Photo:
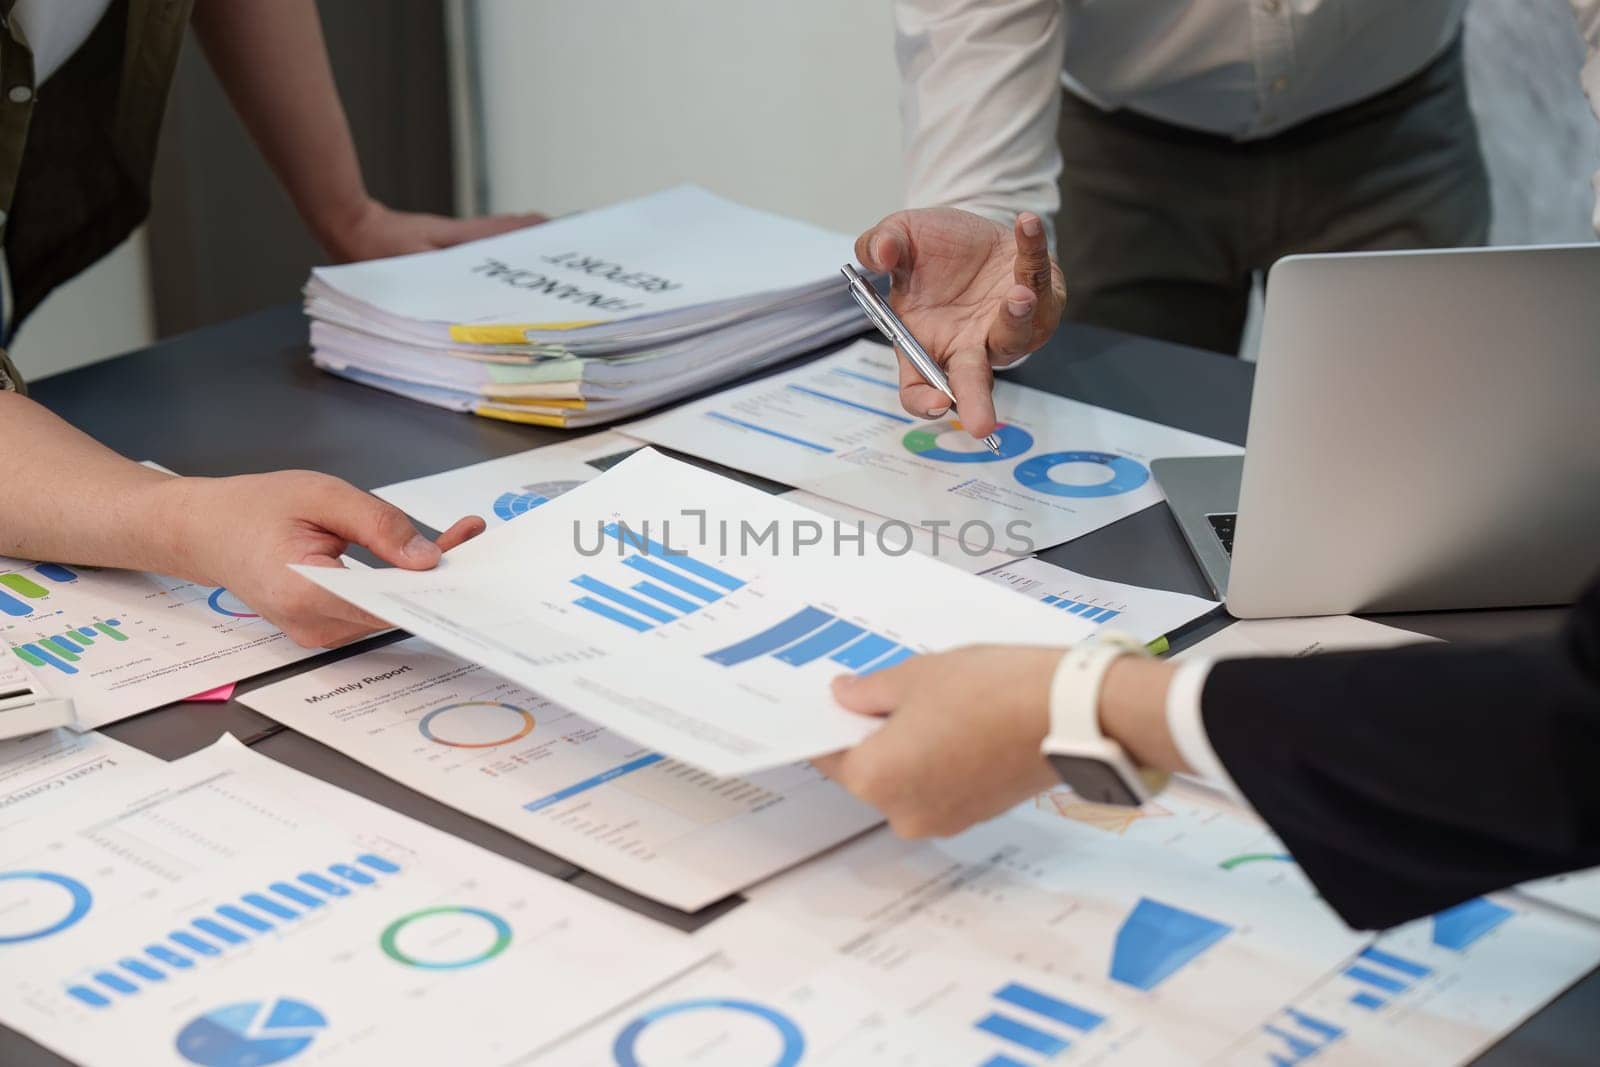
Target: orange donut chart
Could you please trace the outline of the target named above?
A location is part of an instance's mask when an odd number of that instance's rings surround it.
[[[530,735],[536,725],[532,713],[514,705],[491,701],[470,701],[442,706],[430,712],[420,720],[418,727],[421,735],[432,742],[450,747],[467,748],[490,748],[505,745]],[[431,724],[438,716],[454,710],[474,707],[502,708],[516,713],[522,720],[521,728],[509,736],[497,740],[485,742],[465,742],[453,741],[437,736],[431,728]]]

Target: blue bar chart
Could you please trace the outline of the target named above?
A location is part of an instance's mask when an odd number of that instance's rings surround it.
[[[1104,606],[1086,603],[1052,595],[1041,598],[1043,603],[1094,622],[1099,623],[1107,622],[1122,614],[1120,610]]]
[[[863,675],[887,668],[915,655],[915,651],[881,635],[870,632],[864,626],[841,619],[829,611],[808,605],[767,628],[725,647],[706,653],[703,657],[723,667],[733,667],[767,656],[787,665],[799,667],[825,659]]]
[[[209,914],[190,919],[187,928],[169,932],[164,939],[118,959],[112,967],[89,971],[86,978],[66,985],[66,994],[78,1002],[96,1009],[110,1008],[117,1000],[108,994],[131,998],[139,993],[143,985],[162,983],[177,974],[194,969],[197,962],[222,955],[233,948],[274,932],[280,925],[294,923],[306,913],[324,906],[333,898],[352,895],[350,887],[376,885],[380,877],[401,873],[400,864],[375,853],[364,853],[349,863],[332,863],[322,872],[304,872],[289,880],[274,882],[264,891],[243,893],[236,903],[220,904]]]
[[[1262,1028],[1276,1050],[1268,1053],[1269,1062],[1275,1067],[1291,1067],[1315,1056],[1326,1047],[1343,1037],[1345,1032],[1341,1027],[1304,1012],[1289,1008]]]
[[[1004,1042],[1015,1051],[1053,1058],[1069,1049],[1076,1038],[1093,1031],[1106,1021],[1104,1015],[1019,982],[1011,982],[994,992],[995,1008],[973,1024],[978,1031]],[[1000,1052],[984,1061],[983,1067],[1010,1067],[1027,1062],[1015,1059],[1011,1052]]]
[[[744,580],[684,553],[673,551],[649,536],[647,530],[636,531],[614,522],[605,526],[603,533],[623,548],[633,549],[637,554],[625,556],[620,562],[639,578],[623,589],[618,582],[583,573],[570,581],[584,593],[571,602],[585,611],[641,633],[682,618],[744,586]]]
[[[1370,945],[1361,952],[1356,962],[1345,969],[1343,974],[1350,981],[1353,991],[1349,997],[1350,1003],[1367,1011],[1375,1012],[1385,1007],[1391,999],[1410,990],[1417,982],[1433,973],[1432,967]]]
[[[1433,944],[1457,952],[1463,951],[1516,914],[1510,909],[1480,896],[1433,916]]]
[[[1149,898],[1142,898],[1120,927],[1115,940],[1110,976],[1115,980],[1144,991],[1154,989],[1232,931],[1230,926]]]

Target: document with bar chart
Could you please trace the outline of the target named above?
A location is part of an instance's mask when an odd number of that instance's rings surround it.
[[[1219,603],[1203,598],[1089,577],[1035,558],[1027,558],[986,571],[983,576],[1004,587],[1036,599],[1052,608],[1087,620],[1096,626],[1130,634],[1147,642],[1166,635],[1215,610]]]
[[[1114,834],[1076,846],[1008,816],[949,841],[912,843],[881,830],[750,891],[748,903],[696,934],[720,951],[720,960],[598,1022],[564,1048],[557,1062],[580,1064],[893,1064],[897,1067],[1012,1067],[1057,1061],[1137,1065],[1197,1063],[1224,1051],[1283,1007],[1284,989],[1303,989],[1366,945],[1317,901],[1234,887],[1226,877],[1171,856],[1130,863]]]
[[[1269,1017],[1239,1033],[1237,1041],[1214,1062],[1245,1065],[1316,1063],[1356,1065],[1388,1063],[1451,1065],[1468,1061],[1600,963],[1600,925],[1506,895],[1471,900],[1424,920],[1387,932],[1287,996]],[[1314,903],[1318,894],[1280,841],[1256,815],[1211,791],[1179,783],[1137,810],[1086,803],[1065,788],[1050,790],[1006,816],[1050,833],[1063,855],[1085,846],[1115,842],[1134,878],[1140,878],[1155,851],[1189,864],[1200,878],[1223,878],[1251,899],[1276,896]]]
[[[707,954],[687,939],[562,883],[275,763],[228,739],[191,757],[119,781],[6,832],[6,855],[0,862],[0,1021],[86,1067],[261,1067],[286,1061],[327,1064],[508,1062],[523,1059],[611,1008],[685,971]]]
[[[869,540],[843,544],[816,541],[815,512],[644,449],[599,477],[453,551],[435,572],[300,570],[303,574],[351,602],[651,749],[724,777],[766,770],[847,747],[869,734],[876,722],[838,708],[830,693],[834,676],[885,670],[918,654],[972,643],[1013,641],[1068,644],[1092,632],[1092,624],[915,553],[888,555]]]
[[[603,459],[636,449],[639,443],[610,432],[601,432],[376,489],[373,493],[440,531],[467,515],[479,515],[493,526],[516,518],[598,475],[603,468],[591,465],[590,460]]]
[[[1001,420],[998,451],[991,451],[949,418],[931,422],[908,415],[900,407],[895,359],[888,347],[864,341],[803,367],[756,381],[624,426],[623,434],[738,468],[912,525],[939,522],[945,535],[973,540],[987,529],[996,549],[1022,556],[1080,536],[1163,500],[1148,467],[1152,458],[1241,454],[1237,446],[1007,382],[996,381],[993,398]]]
[[[245,695],[243,703],[443,803],[467,812],[630,890],[683,910],[698,910],[874,826],[880,817],[804,763],[736,778],[719,778],[654,752],[461,659],[412,639],[339,662]]]
[[[1361,1067],[1376,1063],[1451,1065],[1469,1062],[1600,963],[1600,926],[1503,895],[1476,899],[1389,932],[1334,969],[1241,1040],[1218,1063],[1245,1065],[1311,1063],[1336,1067]]]
[[[226,590],[146,573],[62,566],[0,557],[0,646],[29,667],[41,687],[54,695],[74,699],[80,729],[93,728],[315,655],[315,650],[301,649]]]

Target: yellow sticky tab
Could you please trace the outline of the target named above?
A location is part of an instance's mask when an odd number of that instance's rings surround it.
[[[549,415],[509,411],[479,407],[474,412],[480,416],[509,422],[557,428],[565,428],[565,417],[560,415]]]
[[[484,396],[495,404],[522,407],[555,408],[566,410],[581,410],[587,407],[586,399],[580,398],[496,396],[490,391],[485,391]]]
[[[462,344],[497,345],[517,345],[526,343],[525,332],[532,327],[526,324],[504,324],[502,325],[452,325],[449,329],[451,340]]]

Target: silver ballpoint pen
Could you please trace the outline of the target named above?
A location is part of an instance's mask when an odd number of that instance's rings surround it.
[[[846,264],[840,269],[848,283],[851,294],[880,332],[898,348],[926,382],[944,394],[951,402],[950,411],[960,417],[955,405],[956,398],[942,369],[932,358],[873,287],[853,266]],[[991,452],[999,454],[1001,442],[994,433],[982,439]]]

